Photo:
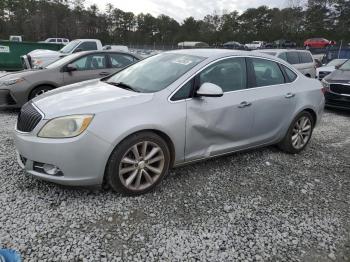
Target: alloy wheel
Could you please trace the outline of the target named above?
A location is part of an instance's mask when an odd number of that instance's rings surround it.
[[[165,163],[165,158],[164,153],[160,146],[153,142],[147,141],[143,141],[133,145],[133,146],[128,149],[122,158],[119,165],[119,174],[120,180],[125,187],[130,190],[135,191],[139,191],[144,190],[152,186],[158,180],[162,173],[164,169]]]
[[[292,131],[291,142],[292,140],[292,146],[296,149],[300,149],[304,147],[308,142],[311,136],[312,128],[312,123],[310,119],[306,116],[302,116],[301,118],[296,121]]]

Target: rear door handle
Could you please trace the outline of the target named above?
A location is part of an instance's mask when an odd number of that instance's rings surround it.
[[[251,105],[251,103],[246,101],[243,101],[243,103],[242,101],[238,107],[240,108],[244,108],[247,107]]]
[[[102,72],[100,73],[99,74],[99,75],[104,76],[106,76],[110,74],[109,72]]]
[[[295,94],[293,93],[287,93],[285,96],[285,98],[291,98],[295,96]]]

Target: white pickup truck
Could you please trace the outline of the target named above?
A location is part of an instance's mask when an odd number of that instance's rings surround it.
[[[96,39],[77,39],[72,41],[61,49],[62,50],[56,51],[39,49],[31,51],[28,54],[21,57],[22,63],[24,69],[37,68],[44,67],[53,62],[61,58],[70,54],[82,51],[99,50],[103,50],[103,47],[101,41]]]
[[[265,44],[265,42],[261,41],[254,41],[251,43],[245,44],[245,47],[248,49],[253,50],[263,48]]]

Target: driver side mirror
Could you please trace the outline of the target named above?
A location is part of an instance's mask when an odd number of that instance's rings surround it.
[[[66,70],[64,71],[69,72],[77,71],[77,67],[73,64],[69,64],[66,66]]]
[[[208,97],[219,97],[223,96],[223,92],[222,88],[215,84],[206,82],[207,83],[203,83],[197,91],[196,94],[197,96]]]
[[[337,70],[342,66],[340,65],[336,65],[335,68]]]

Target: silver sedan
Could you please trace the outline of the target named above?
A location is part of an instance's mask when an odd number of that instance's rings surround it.
[[[145,193],[153,189],[164,177],[168,172],[169,168],[242,150],[277,144],[286,153],[298,153],[306,147],[311,137],[314,127],[321,117],[324,106],[324,96],[322,86],[319,81],[307,78],[285,62],[277,58],[262,54],[240,51],[201,49],[167,52],[148,58],[128,67],[113,75],[100,80],[91,80],[67,86],[44,94],[24,105],[19,115],[15,135],[19,163],[29,174],[45,180],[67,185],[97,185],[106,184],[116,191],[129,195]]]

